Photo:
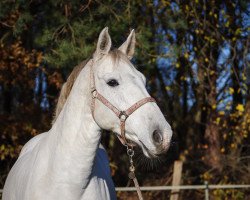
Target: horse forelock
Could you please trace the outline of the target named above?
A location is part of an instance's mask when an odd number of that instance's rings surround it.
[[[108,55],[109,56],[111,57],[113,61],[115,66],[116,66],[118,61],[120,60],[124,60],[124,61],[129,63],[130,62],[127,56],[119,50],[117,49],[113,49],[115,50],[110,51]]]

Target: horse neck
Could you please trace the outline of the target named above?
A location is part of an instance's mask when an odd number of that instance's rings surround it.
[[[50,161],[51,162],[52,174],[53,178],[59,182],[64,182],[72,184],[80,184],[81,188],[86,186],[89,180],[90,174],[91,174],[95,156],[100,140],[101,132],[100,134],[100,129],[92,118],[90,106],[91,97],[90,95],[89,74],[90,66],[85,66],[76,80],[64,107],[53,126],[51,130],[50,139],[50,147],[53,149]]]

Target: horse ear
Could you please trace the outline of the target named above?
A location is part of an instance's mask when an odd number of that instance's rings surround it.
[[[134,54],[135,48],[135,41],[136,43],[134,28],[130,33],[127,39],[119,48],[120,52],[121,51],[128,56],[129,59],[133,59],[132,58]]]
[[[105,27],[101,32],[98,39],[97,46],[96,50],[94,54],[94,59],[100,59],[103,55],[107,55],[109,53],[111,46],[112,43],[111,40],[110,36],[108,32],[108,27]]]

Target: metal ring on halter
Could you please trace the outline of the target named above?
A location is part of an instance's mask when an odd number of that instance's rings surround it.
[[[125,121],[128,117],[128,116],[125,111],[121,111],[119,115],[120,116],[118,116],[121,121]]]
[[[93,99],[97,97],[97,93],[96,89],[94,89],[90,92],[92,93],[92,97]]]

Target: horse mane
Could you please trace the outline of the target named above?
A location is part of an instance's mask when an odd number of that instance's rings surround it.
[[[76,79],[81,71],[83,69],[90,59],[87,59],[83,61],[78,65],[76,66],[70,74],[66,81],[62,86],[59,97],[57,103],[53,118],[52,123],[53,125],[59,115],[68,97]]]
[[[69,76],[66,81],[62,86],[59,97],[57,103],[53,118],[52,123],[53,125],[59,115],[67,99],[74,84],[74,83],[82,69],[83,69],[90,59],[87,59],[83,61],[80,64],[75,67]],[[108,55],[111,56],[112,60],[115,62],[121,58],[123,58],[127,59],[127,58],[122,52],[117,49],[113,49],[115,50],[110,51]]]

